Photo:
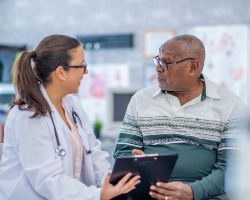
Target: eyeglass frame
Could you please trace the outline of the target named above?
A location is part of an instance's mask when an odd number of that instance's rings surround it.
[[[72,65],[74,66],[69,65],[65,65],[62,67],[66,69],[73,68],[83,68],[84,69],[84,73],[88,72],[87,71],[87,63],[84,62],[82,65]]]
[[[184,59],[174,62],[170,63],[164,62],[161,61],[159,57],[159,55],[158,55],[154,57],[154,64],[156,65],[160,65],[163,70],[165,70],[163,69],[170,70],[168,69],[172,66],[168,66],[171,65],[176,64],[189,60],[194,60],[196,59],[191,57],[185,58]]]

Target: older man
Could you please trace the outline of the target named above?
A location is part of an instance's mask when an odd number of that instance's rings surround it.
[[[237,142],[237,120],[239,119],[243,105],[237,97],[209,80],[202,73],[205,57],[205,49],[203,44],[197,37],[190,35],[181,35],[169,40],[162,45],[159,50],[159,55],[154,58],[156,69],[158,76],[159,87],[155,88],[146,88],[136,93],[132,98],[127,109],[114,155],[114,158],[128,156],[132,154],[152,153],[167,154],[178,153],[179,157],[171,177],[171,181],[167,183],[158,182],[156,185],[152,185],[149,193],[152,197],[157,199],[180,200],[196,200],[207,199],[224,194],[224,174],[226,166],[226,155],[231,149],[235,149]]]

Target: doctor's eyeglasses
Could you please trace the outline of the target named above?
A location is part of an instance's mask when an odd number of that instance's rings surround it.
[[[71,66],[67,65],[62,67],[66,69],[73,68],[83,68],[84,69],[84,73],[88,72],[87,71],[87,64],[85,61],[82,65],[77,65]]]

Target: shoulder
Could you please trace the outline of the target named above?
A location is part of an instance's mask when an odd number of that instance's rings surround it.
[[[221,99],[225,101],[241,103],[243,104],[242,100],[236,95],[227,89],[222,87],[223,86],[218,86],[218,92],[220,95]]]
[[[15,106],[9,111],[8,118],[10,120],[12,120],[17,119],[15,120],[30,118],[34,113],[34,112],[27,110],[23,110],[19,109],[19,108],[17,105]]]
[[[217,84],[210,80],[205,76],[206,87],[207,91],[207,96],[213,99],[220,100],[216,102],[220,103],[219,102],[224,104],[225,105],[232,105],[230,106],[237,104],[244,104],[242,100],[237,96],[231,92],[227,89]]]
[[[160,91],[158,87],[147,87],[149,88],[145,88],[138,91],[133,95],[128,106],[127,112],[128,110],[128,112],[133,111],[131,112],[136,111],[138,112],[143,111],[143,113],[145,109],[150,107],[150,105],[155,104],[155,100],[154,96],[160,92],[158,91]]]
[[[242,99],[227,89],[212,82],[210,82],[210,91],[210,98],[212,99],[213,105],[216,109],[221,111],[221,113],[224,113],[225,117],[225,119],[236,118],[243,118],[247,115],[246,110],[247,112],[247,108]],[[211,90],[212,87],[213,90]]]
[[[21,110],[17,107],[19,106],[14,106],[10,111],[7,118],[4,129],[5,129],[6,140],[7,139],[12,140],[26,138],[32,138],[37,136],[41,137],[45,136],[47,137],[48,136],[48,132],[50,129],[50,124],[49,117],[47,116],[41,116],[33,118],[32,117],[34,113],[35,112],[25,110]]]
[[[45,120],[47,120],[48,117],[46,116],[40,116],[33,118],[32,117],[34,113],[33,111],[26,110],[22,110],[17,106],[15,106],[9,111],[6,123],[7,124],[11,123],[13,126],[18,123],[18,124],[23,125],[27,124],[28,125],[32,126],[33,125],[43,124]]]
[[[155,86],[156,87],[150,87],[144,88],[138,91],[133,95],[132,99],[142,100],[143,98],[145,101],[145,96],[146,98],[150,98],[151,99],[155,93],[158,93],[156,92],[160,89],[159,88]]]
[[[244,109],[246,107],[242,99],[240,98],[232,92],[225,88],[221,86],[217,86],[217,93],[218,93],[220,98],[220,102],[225,106],[232,107],[230,108],[237,107],[239,108],[237,109]]]

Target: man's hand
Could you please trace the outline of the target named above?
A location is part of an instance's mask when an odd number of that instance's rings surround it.
[[[131,153],[132,153],[133,156],[137,155],[141,155],[146,154],[142,151],[137,149],[133,149]]]
[[[150,188],[150,193],[149,191],[150,196],[156,199],[161,200],[193,200],[194,198],[192,188],[187,184],[182,183],[182,182],[175,181],[173,182],[164,183],[162,182],[157,182],[156,185],[152,185]]]

